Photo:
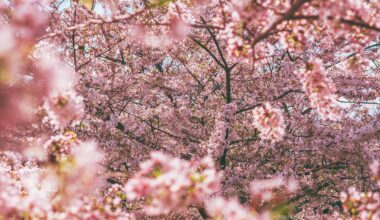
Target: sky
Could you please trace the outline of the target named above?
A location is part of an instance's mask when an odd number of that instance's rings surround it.
[[[71,6],[70,5],[71,0],[61,0],[57,2],[61,2],[60,7],[59,5],[59,10],[63,11],[64,10]],[[100,15],[105,15],[105,12],[103,8],[100,4],[95,3],[95,5],[94,12]]]

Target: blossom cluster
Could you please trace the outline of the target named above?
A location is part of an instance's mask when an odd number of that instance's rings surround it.
[[[227,200],[221,197],[216,197],[209,200],[208,201],[206,206],[208,214],[210,215],[211,219],[215,219],[215,220],[219,219],[224,220],[234,219],[239,220],[255,220],[259,218],[256,218],[255,213],[252,212],[247,208],[241,205],[237,200],[238,199],[233,199]]]
[[[298,75],[305,91],[307,92],[308,97],[310,101],[311,107],[315,108],[322,118],[332,120],[338,120],[341,116],[341,110],[337,103],[336,88],[332,81],[325,76],[322,61],[317,59],[312,62],[306,65],[306,69],[298,73]]]
[[[76,139],[75,135],[69,134],[61,135],[53,138],[46,143],[46,154],[61,155],[60,159],[53,162],[49,159],[45,166],[38,166],[43,161],[31,161],[25,162],[26,158],[22,155],[17,153],[5,151],[0,153],[0,218],[10,219],[14,218],[29,219],[133,219],[133,216],[121,210],[120,202],[125,198],[121,187],[113,186],[108,189],[105,196],[101,192],[96,193],[100,188],[101,179],[98,174],[99,166],[101,155],[95,143],[89,142],[82,143]]]
[[[223,107],[220,112],[216,115],[214,129],[208,141],[208,146],[207,144],[208,151],[215,152],[218,154],[222,153],[221,152],[228,143],[227,133],[230,125],[233,123],[234,119],[234,115],[237,109],[237,108],[236,104],[231,103],[224,106]]]
[[[282,196],[286,199],[286,194],[290,194],[295,193],[298,189],[298,183],[293,179],[288,179],[282,176],[278,176],[273,178],[264,180],[255,180],[251,182],[251,187],[250,185],[251,193],[252,197],[254,198],[255,202],[257,205],[261,205],[264,203],[272,202],[279,199],[280,198],[277,197]],[[285,194],[284,195],[277,195],[276,196],[275,191],[280,191]],[[281,190],[278,189],[283,189]]]
[[[270,209],[284,201],[288,195],[295,193],[298,188],[298,183],[294,180],[280,176],[269,179],[261,180],[255,180],[251,182],[251,189],[250,193],[251,201],[249,202],[249,206],[242,206],[236,198],[226,199],[218,196],[208,200],[206,206],[207,211],[211,218],[212,219],[220,219],[227,220],[231,219],[244,220],[259,220],[274,219],[275,217]]]
[[[233,23],[228,23],[223,31],[221,31],[221,35],[225,38],[228,39],[227,42],[227,52],[230,57],[235,59],[239,61],[247,61],[252,58],[253,53],[253,49],[251,45],[245,41],[243,37],[236,34],[235,31],[237,24]]]
[[[353,219],[380,219],[380,193],[376,192],[362,192],[358,191],[355,187],[348,188],[348,192],[341,192],[340,198],[343,204],[344,211],[347,216]]]
[[[215,170],[213,161],[210,157],[206,157],[198,161],[187,161],[170,156],[160,152],[152,152],[150,160],[140,163],[140,169],[128,182],[125,186],[125,192],[128,200],[144,199],[146,204],[144,208],[147,213],[151,215],[156,215],[168,213],[176,208],[185,207],[191,204],[198,204],[205,200],[210,195],[216,192],[220,189],[220,182],[221,174]]]
[[[40,100],[45,94],[49,88],[45,78],[48,74],[33,64],[29,57],[33,46],[37,37],[43,34],[43,29],[48,21],[46,14],[42,13],[37,5],[38,1],[33,0],[31,1],[19,1],[11,5],[2,2],[0,5],[0,42],[2,42],[0,46],[0,98],[2,103],[0,107],[0,129],[18,122],[22,122],[30,118],[33,114],[33,107],[37,106],[36,100]]]
[[[47,120],[52,124],[57,127],[65,127],[69,125],[73,121],[79,121],[83,117],[84,113],[84,109],[82,97],[76,95],[74,91],[57,91],[50,95],[44,104],[44,107],[46,111],[48,116]]]
[[[370,168],[374,175],[372,179],[368,178],[367,158],[379,158],[379,111],[378,102],[380,89],[378,39],[380,2],[375,0],[174,0],[137,0],[129,1],[107,0],[0,0],[0,219],[199,219],[279,219],[285,218],[322,219],[339,210],[344,218],[379,219],[379,162],[374,162]],[[346,102],[347,111],[340,111],[338,102]],[[340,192],[349,186],[356,186],[341,194],[341,202],[337,201]],[[284,176],[295,177],[302,187]],[[346,99],[337,101],[337,93]],[[216,160],[224,175],[215,167]]]
[[[73,150],[74,146],[80,143],[75,133],[71,131],[68,131],[63,134],[52,136],[49,140],[45,142],[44,146],[44,150],[45,150],[47,154],[45,159],[47,159],[51,162],[55,163],[66,159],[73,154]]]
[[[73,74],[59,58],[57,54],[46,44],[37,45],[36,42],[45,32],[49,21],[48,15],[43,6],[48,1],[40,1],[33,0],[29,1],[11,1],[0,4],[0,41],[3,42],[0,47],[0,96],[2,104],[0,107],[1,116],[0,125],[0,129],[14,125],[16,123],[25,123],[33,120],[36,115],[36,110],[45,99],[45,109],[49,117],[50,122],[57,127],[65,127],[73,120],[78,120],[84,113],[82,101],[81,97],[75,94],[73,87]]]
[[[371,163],[373,164],[370,164],[370,168],[372,173],[372,175],[378,186],[380,187],[380,162],[377,160],[376,160]]]
[[[283,138],[283,136],[285,133],[285,124],[283,116],[281,111],[278,109],[273,108],[270,104],[271,103],[266,103],[261,107],[256,108],[253,112],[253,125],[258,129],[260,133],[260,137],[265,140],[270,140],[274,142],[279,141]]]

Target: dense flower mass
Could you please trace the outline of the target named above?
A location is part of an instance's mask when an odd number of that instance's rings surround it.
[[[0,0],[0,219],[50,220],[71,219],[77,220],[109,219],[113,220],[158,219],[266,220],[277,219],[380,219],[380,41],[380,4],[377,0],[75,0]]]
[[[116,208],[122,199],[118,198],[123,194],[112,193],[114,187],[109,189],[108,200],[112,200],[109,205],[103,202],[99,204],[100,196],[93,193],[99,183],[98,168],[98,164],[100,159],[99,154],[94,143],[71,143],[73,148],[73,152],[65,154],[65,159],[63,157],[47,166],[41,167],[38,166],[38,161],[30,161],[25,163],[25,158],[20,154],[7,151],[0,154],[0,171],[1,175],[0,180],[1,191],[0,196],[0,217],[6,219],[100,219],[105,218],[132,219],[132,216],[115,208],[111,208],[111,204]],[[66,145],[70,142],[75,142],[75,137],[66,135],[59,138],[55,138],[46,145],[50,148],[55,148],[59,145]],[[103,210],[104,205],[107,209]]]
[[[125,186],[125,191],[128,199],[133,200],[144,197],[147,203],[145,207],[146,212],[151,215],[155,215],[168,213],[176,208],[185,207],[191,204],[195,204],[200,203],[213,193],[217,192],[220,188],[220,182],[221,174],[216,171],[212,159],[207,157],[199,161],[193,161],[191,162],[172,157],[159,152],[152,152],[150,160],[141,163],[140,168],[141,170],[134,175]]]
[[[214,129],[208,140],[208,142],[206,146],[207,150],[208,151],[212,153],[220,154],[227,145],[228,147],[229,141],[228,134],[230,125],[233,123],[234,119],[234,115],[236,111],[237,106],[231,103],[226,105],[225,105],[216,116],[215,121]]]

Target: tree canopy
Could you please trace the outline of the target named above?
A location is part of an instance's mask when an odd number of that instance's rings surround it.
[[[0,219],[212,219],[217,220],[316,219],[380,219],[380,41],[380,1],[372,0],[91,0],[2,0],[0,7]]]

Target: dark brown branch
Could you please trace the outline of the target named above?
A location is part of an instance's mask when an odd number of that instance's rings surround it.
[[[379,32],[380,32],[380,27],[372,26],[364,22],[360,21],[356,21],[342,18],[338,21],[341,23],[362,28],[372,30]],[[318,15],[312,15],[308,16],[304,15],[298,15],[296,16],[291,16],[290,19],[293,20],[300,20],[304,19],[309,20],[318,20],[320,19]],[[331,16],[326,19],[332,20],[335,18]]]
[[[203,220],[204,219],[208,219],[209,217],[207,213],[205,208],[203,207],[197,207],[197,209],[199,213]]]
[[[291,89],[287,91],[280,95],[273,98],[272,101],[275,101],[280,99],[291,93],[304,93],[304,92],[300,90],[295,90]],[[253,105],[239,110],[235,113],[238,114],[239,114],[243,112],[251,110],[255,108],[264,105],[261,103],[260,103]]]
[[[208,53],[214,60],[218,65],[224,69],[226,68],[217,58],[208,48],[199,41],[196,39],[192,37],[190,37],[194,42]]]
[[[214,33],[208,28],[206,28],[209,33],[211,36],[215,45],[216,45],[217,49],[221,59],[222,59],[223,65],[224,63],[225,68],[229,69],[228,65],[225,59],[220,46],[218,42]],[[206,22],[203,18],[202,16],[201,19],[204,24],[206,24]]]
[[[74,29],[72,32],[72,40],[71,38],[72,42],[73,52],[74,66],[74,70],[77,71],[77,58],[76,47],[75,36],[76,34]],[[77,15],[76,17],[77,12],[76,5],[74,9],[73,21],[73,25],[76,25],[76,19]]]
[[[260,34],[254,39],[252,43],[252,47],[253,47],[258,43],[266,38],[272,34],[275,28],[283,22],[290,19],[306,2],[311,1],[309,0],[297,0],[294,4],[287,12],[283,14],[283,16],[274,22],[267,30]]]

